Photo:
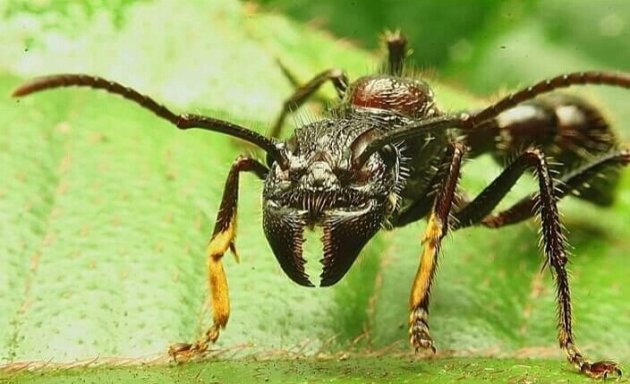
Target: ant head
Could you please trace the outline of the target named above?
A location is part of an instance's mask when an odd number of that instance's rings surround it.
[[[397,193],[402,187],[399,149],[393,146],[375,153],[357,169],[352,161],[367,145],[377,133],[373,123],[367,120],[347,119],[328,119],[309,124],[297,129],[294,136],[278,147],[288,161],[288,167],[273,163],[266,181],[263,196],[263,221],[265,234],[281,266],[287,275],[298,284],[312,286],[304,270],[304,260],[302,256],[303,233],[305,227],[321,226],[323,230],[323,271],[321,277],[321,286],[333,285],[344,276],[364,246],[381,227],[396,205],[398,198]]]

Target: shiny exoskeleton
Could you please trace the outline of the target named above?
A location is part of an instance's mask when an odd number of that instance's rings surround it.
[[[510,95],[482,110],[452,114],[441,111],[435,104],[431,87],[421,79],[404,76],[403,65],[406,53],[406,41],[399,33],[387,36],[389,56],[382,73],[360,78],[351,83],[343,71],[336,69],[324,71],[302,86],[286,101],[269,137],[225,121],[197,115],[176,114],[152,99],[120,84],[97,77],[72,74],[47,76],[33,80],[16,89],[13,96],[23,96],[46,89],[71,86],[83,86],[105,90],[132,100],[182,129],[199,128],[222,133],[250,142],[267,152],[267,165],[246,156],[238,157],[229,171],[213,234],[207,249],[209,283],[212,297],[213,325],[196,343],[172,345],[168,352],[179,362],[203,354],[225,326],[230,314],[227,281],[221,260],[228,248],[236,255],[235,244],[239,174],[250,171],[264,181],[263,200],[263,223],[265,235],[282,269],[296,284],[313,286],[305,272],[302,251],[304,230],[318,226],[323,230],[323,271],[320,277],[321,286],[332,286],[345,275],[367,242],[382,228],[389,229],[428,218],[419,267],[411,289],[409,325],[410,342],[415,349],[435,349],[429,330],[428,319],[429,297],[442,239],[448,232],[473,225],[497,228],[538,215],[541,223],[545,261],[552,269],[557,287],[559,342],[568,359],[580,372],[596,379],[622,373],[617,364],[609,361],[591,362],[580,353],[574,341],[565,243],[556,202],[569,193],[600,205],[611,204],[619,167],[630,164],[630,151],[620,148],[608,124],[596,108],[579,98],[549,92],[572,85],[597,84],[630,88],[630,75],[622,73],[585,72],[566,74],[541,82]],[[300,127],[285,141],[278,140],[285,118],[327,82],[332,82],[341,100],[325,118]],[[504,171],[477,196],[468,200],[458,186],[464,156],[474,157],[482,153],[491,153],[502,162],[508,162]],[[505,211],[492,212],[521,175],[532,170],[538,181],[538,193],[526,197]],[[549,155],[556,160],[554,179],[547,161]]]
[[[432,136],[428,146],[426,137],[391,144],[358,167],[355,163],[357,157],[374,138],[394,129],[406,127],[418,118],[437,115],[430,88],[419,80],[396,78],[389,75],[376,75],[359,79],[347,89],[341,88],[345,96],[331,118],[318,121],[296,129],[294,136],[281,147],[287,156],[289,166],[284,170],[280,164],[273,164],[265,183],[263,218],[265,234],[282,268],[298,285],[313,286],[304,272],[304,260],[301,255],[302,233],[305,227],[320,225],[323,229],[323,271],[321,277],[321,286],[332,286],[345,275],[363,247],[382,226],[397,225],[401,214],[406,212],[400,204],[424,198],[448,143],[448,131],[439,132]]]

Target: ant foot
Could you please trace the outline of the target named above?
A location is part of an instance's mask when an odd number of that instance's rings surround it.
[[[429,332],[429,328],[427,322],[428,314],[424,308],[417,308],[411,312],[409,321],[410,325],[409,330],[410,342],[416,353],[421,349],[426,350],[430,349],[433,353],[437,352]]]
[[[592,363],[585,362],[581,367],[580,372],[594,379],[606,379],[610,376],[613,375],[618,378],[622,378],[622,371],[618,364],[614,362],[610,361],[602,361],[598,362]]]

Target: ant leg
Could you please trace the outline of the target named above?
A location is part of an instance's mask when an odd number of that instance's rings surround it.
[[[570,194],[580,194],[581,190],[589,188],[591,180],[595,179],[599,175],[614,167],[623,166],[628,166],[630,163],[630,150],[620,150],[622,151],[612,153],[595,160],[581,168],[562,177],[558,182],[556,188],[555,197],[558,200]],[[539,198],[539,194],[533,194],[522,199],[510,207],[503,211],[484,217],[477,215],[474,218],[470,216],[459,223],[461,227],[472,225],[479,223],[487,227],[496,228],[517,223],[531,218],[535,213],[535,205]],[[475,212],[472,206],[470,212]]]
[[[201,356],[207,349],[209,345],[217,341],[221,329],[225,327],[229,318],[230,310],[227,281],[222,262],[223,255],[229,247],[238,262],[239,257],[235,247],[236,225],[239,176],[240,172],[252,172],[261,179],[264,179],[268,171],[266,167],[254,159],[241,156],[233,163],[225,184],[223,196],[217,216],[213,233],[207,249],[207,267],[212,303],[213,324],[206,333],[193,344],[181,343],[170,346],[168,353],[176,361],[186,361],[197,356]]]
[[[611,205],[614,198],[614,187],[619,179],[619,172],[614,172],[617,165],[627,165],[628,161],[627,151],[617,150],[617,140],[607,121],[596,108],[578,97],[562,94],[553,94],[522,103],[505,111],[467,132],[466,141],[471,147],[471,157],[489,151],[500,162],[504,162],[510,153],[516,153],[520,148],[537,147],[560,164],[555,170],[563,173],[555,195],[558,200],[571,192],[579,198],[601,206]],[[464,227],[480,223],[493,227],[516,223],[534,215],[533,209],[536,195],[529,196],[506,211],[485,219],[491,212],[509,189],[509,185],[507,190],[494,197],[493,203],[486,202],[483,196],[460,212],[458,227]],[[564,174],[569,168],[575,171]],[[600,177],[601,172],[605,174],[605,178]]]
[[[436,186],[439,186],[447,171],[445,168],[451,163],[452,153],[445,151],[442,157],[436,164],[438,170],[424,188],[423,192],[418,196],[426,196],[430,198],[419,198],[412,202],[405,210],[400,212],[398,217],[395,220],[395,227],[401,227],[420,220],[426,217],[428,213],[432,210],[433,202],[431,198],[435,192]],[[466,197],[459,193],[453,199],[454,206],[453,210],[456,210],[467,203]],[[451,228],[456,223],[451,223]],[[468,157],[468,152],[465,153]]]
[[[617,364],[609,361],[604,361],[592,363],[583,356],[575,344],[572,328],[572,311],[568,278],[566,267],[568,259],[565,249],[565,239],[563,235],[556,203],[557,198],[549,168],[542,152],[536,149],[529,149],[522,154],[511,164],[485,189],[468,205],[455,214],[455,218],[461,220],[464,224],[470,222],[476,214],[472,210],[477,209],[484,211],[491,211],[528,168],[533,169],[539,183],[539,192],[537,200],[542,227],[543,243],[546,260],[545,265],[550,264],[554,271],[556,286],[558,306],[559,332],[558,337],[560,345],[566,354],[568,361],[572,364],[582,373],[593,378],[604,378],[611,374],[621,375],[621,371]]]
[[[388,58],[386,70],[391,76],[402,76],[404,60],[407,54],[406,48],[407,46],[407,39],[399,31],[389,32],[389,31],[385,33],[385,40],[388,52]]]
[[[314,94],[325,82],[330,81],[335,88],[340,98],[344,97],[349,81],[346,74],[341,69],[330,69],[320,73],[308,82],[297,88],[291,97],[284,102],[282,110],[275,122],[270,132],[269,136],[275,138],[279,137],[285,119],[290,112],[297,109],[304,104],[306,100]],[[283,67],[283,72],[288,73],[288,71]],[[287,76],[291,79],[293,77]]]
[[[422,242],[424,247],[419,266],[412,288],[410,298],[410,306],[409,329],[410,342],[417,352],[420,348],[435,351],[433,341],[429,333],[428,316],[429,299],[431,286],[435,273],[441,242],[448,230],[451,210],[460,175],[460,170],[466,147],[458,143],[451,148],[448,165],[448,169],[437,194]]]

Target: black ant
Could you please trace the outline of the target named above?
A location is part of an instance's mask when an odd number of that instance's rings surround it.
[[[429,298],[442,239],[448,232],[474,225],[498,228],[539,215],[546,263],[551,266],[557,288],[559,342],[568,359],[580,372],[596,379],[622,373],[617,364],[609,361],[591,362],[582,355],[574,341],[565,241],[556,202],[570,193],[601,206],[612,201],[612,190],[597,176],[607,172],[612,179],[619,175],[611,170],[630,164],[630,150],[620,148],[614,134],[598,110],[580,98],[549,92],[574,85],[597,84],[630,88],[630,73],[584,72],[561,75],[538,83],[514,93],[479,111],[450,114],[442,112],[435,104],[430,86],[421,80],[403,76],[407,40],[394,32],[386,38],[389,54],[384,73],[362,77],[351,83],[342,70],[333,69],[322,72],[296,91],[287,101],[269,137],[225,121],[199,115],[177,114],[137,91],[99,77],[71,74],[42,77],[22,85],[12,94],[17,97],[52,88],[78,86],[102,89],[133,101],[182,129],[199,128],[226,134],[252,143],[267,153],[266,165],[246,155],[238,157],[229,171],[214,230],[207,250],[214,325],[195,344],[176,344],[168,350],[175,359],[185,360],[205,352],[209,344],[216,341],[230,314],[227,282],[221,259],[228,249],[235,253],[235,243],[239,174],[250,171],[264,181],[263,200],[263,223],[265,235],[280,265],[289,278],[301,286],[313,286],[305,272],[302,251],[304,228],[318,226],[323,228],[323,250],[321,286],[332,286],[345,275],[367,242],[382,228],[399,227],[426,217],[428,221],[421,260],[411,291],[409,325],[410,342],[415,349],[435,349],[428,327]],[[517,155],[496,179],[473,199],[464,198],[458,188],[463,158],[490,152],[501,160],[518,151]],[[298,108],[326,82],[333,83],[341,101],[326,118],[300,127],[285,141],[278,140],[285,118],[291,110]],[[502,212],[492,212],[525,171],[533,171],[538,181],[538,193],[527,197]],[[557,178],[552,177],[547,159],[549,155],[562,164]]]

